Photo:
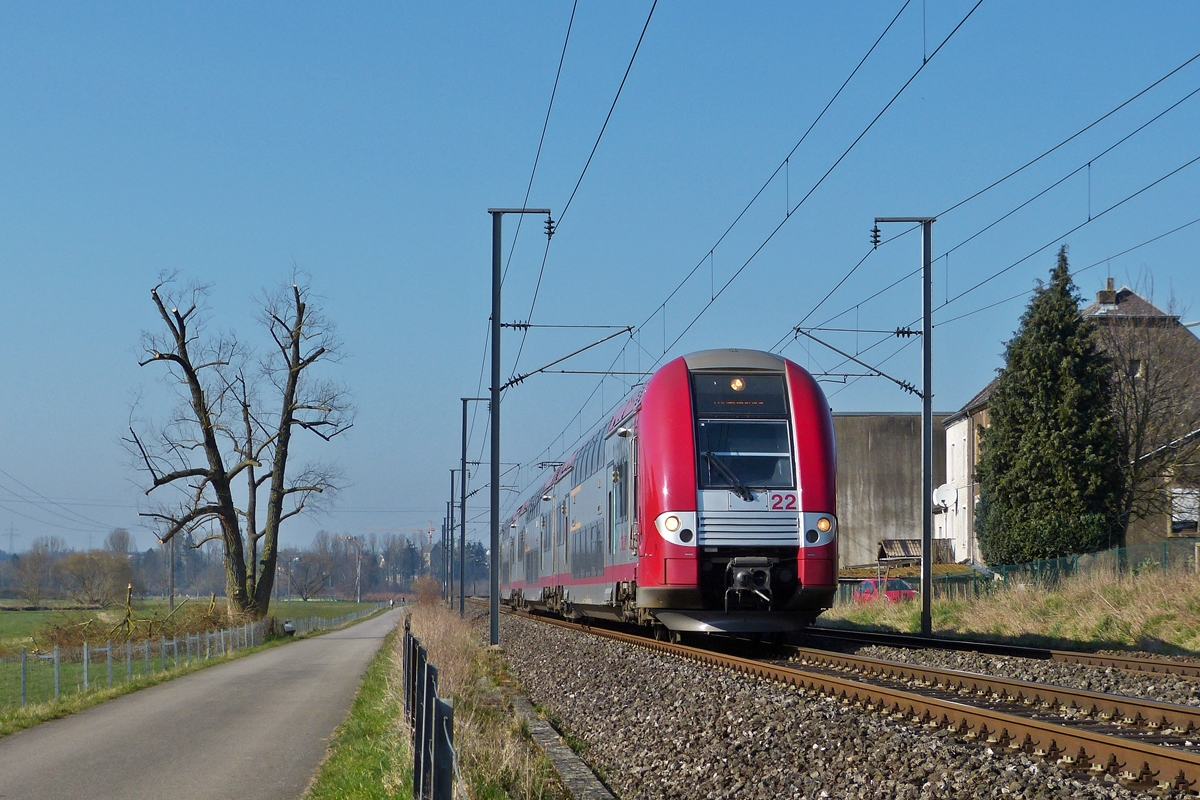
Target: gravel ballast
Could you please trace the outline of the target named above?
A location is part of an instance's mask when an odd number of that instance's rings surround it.
[[[583,743],[583,755],[621,798],[746,798],[750,800],[781,798],[1120,798],[1164,796],[1132,792],[1116,784],[1071,775],[1054,766],[965,741],[948,732],[914,728],[798,689],[583,633],[518,618],[503,617],[502,643],[512,675],[567,735]]]

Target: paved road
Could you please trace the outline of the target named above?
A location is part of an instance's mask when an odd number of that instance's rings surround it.
[[[364,670],[399,617],[399,609],[349,628],[221,664],[0,739],[0,798],[30,800],[45,798],[237,798],[292,799],[300,797],[324,755],[330,735],[347,714]]]

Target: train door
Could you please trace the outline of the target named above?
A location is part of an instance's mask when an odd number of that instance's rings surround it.
[[[569,499],[564,499],[559,505],[557,511],[557,516],[558,520],[557,527],[557,541],[559,557],[558,568],[558,572],[564,572],[568,570],[567,559],[567,536],[569,525]]]
[[[615,555],[618,549],[617,532],[617,501],[616,484],[610,482],[607,494],[607,508],[606,512],[608,533],[608,543],[610,555]],[[616,479],[615,464],[611,463],[607,467],[609,475]]]
[[[638,504],[638,443],[636,434],[631,434],[629,438],[629,470],[627,498],[628,505],[627,510],[629,521],[629,549],[636,554],[639,539]]]

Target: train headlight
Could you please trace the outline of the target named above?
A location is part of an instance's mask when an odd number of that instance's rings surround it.
[[[829,532],[832,527],[832,520],[827,517],[822,517],[817,520],[816,525],[817,529],[823,533]]]
[[[743,378],[740,377],[736,377],[731,380],[730,386],[733,391],[738,392],[742,391],[745,387],[745,382]]]
[[[683,546],[694,546],[697,538],[697,514],[693,511],[676,511],[664,511],[655,518],[654,523],[655,528],[664,541],[671,544]]]

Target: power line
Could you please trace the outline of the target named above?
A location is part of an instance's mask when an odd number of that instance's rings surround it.
[[[667,346],[664,335],[664,346],[662,354],[652,362],[651,369],[658,364],[670,349],[675,346],[703,315],[739,276],[761,251],[774,237],[783,226],[791,217],[812,195],[816,190],[840,164],[845,158],[850,153],[901,95],[937,54],[961,28],[984,1],[980,0],[975,4],[927,58],[913,73],[908,79],[871,121],[838,158],[814,184],[802,198],[793,206],[787,210],[784,218],[729,279],[723,284],[721,289],[713,294],[709,302],[705,304],[678,336]],[[708,259],[710,254],[706,254],[705,258],[700,261],[684,279],[667,297],[664,301],[657,306],[655,311],[644,320],[637,328],[642,329],[660,312],[664,314],[664,328],[665,326],[665,315],[666,305],[679,290],[695,273],[704,260]],[[583,410],[603,385],[603,378],[584,402],[582,407],[571,419],[563,430],[553,441],[564,435],[569,428],[573,425],[576,419],[581,417]],[[885,35],[895,21],[894,17],[884,32]],[[620,353],[609,366],[609,371],[614,366]],[[731,225],[721,237],[723,239],[734,225]],[[851,76],[861,67],[862,61],[859,62]],[[834,100],[845,86],[845,82],[835,95]],[[878,39],[868,52],[868,56],[878,43]],[[908,6],[907,1],[897,16]],[[785,159],[783,164],[787,165],[788,159]],[[581,435],[576,441],[583,439]],[[758,194],[762,194],[761,188]],[[751,204],[755,201],[751,199]],[[711,251],[715,249],[715,244]],[[736,219],[733,224],[736,225]]]
[[[568,199],[559,215],[559,225],[564,219],[583,180],[604,134],[631,70],[655,10],[658,0],[654,0],[616,93],[594,144],[577,181]]]
[[[548,128],[548,124],[558,87],[578,3],[579,0],[575,0],[569,20],[546,113],[522,207],[527,206]],[[502,286],[512,259],[525,215],[518,215],[518,221],[501,281]],[[480,395],[490,342],[491,327],[488,326],[476,395]],[[468,437],[468,443],[473,433],[478,409],[472,409],[471,421]]]
[[[560,226],[570,207],[602,139],[631,70],[655,10],[658,0],[654,0],[610,107],[579,177],[567,201],[559,215],[558,224]],[[554,221],[547,221],[547,239],[532,299],[527,321],[532,320],[547,262],[551,238],[555,228]],[[510,378],[515,377],[528,333],[527,329],[523,334],[514,363]]]
[[[1139,98],[1199,58],[1200,53],[1197,53],[1163,76],[1084,127],[1036,157],[974,194],[951,206],[936,216],[941,217],[989,191],[1049,155]]]
[[[579,0],[575,0],[572,9],[567,28],[545,117],[524,199],[521,208],[527,207],[529,198],[539,162],[558,86],[573,25],[574,18]],[[512,243],[501,281],[501,285],[506,277],[520,232],[524,215],[519,215]]]
[[[813,120],[794,146],[725,230],[686,276],[664,299],[663,304],[669,302],[695,274],[705,261],[710,259],[715,251],[773,181],[790,163],[792,157],[877,47],[912,0],[906,0],[902,7],[887,25],[819,113]]]
[[[1190,221],[1124,250],[1097,261],[1085,267],[1072,271],[1072,276],[1078,275],[1084,272],[1107,263],[1113,259],[1127,254],[1187,228],[1200,222],[1200,216]],[[940,327],[977,314],[992,308],[1031,294],[1033,290],[1024,290],[1018,293],[1001,300],[937,323]]]
[[[1,468],[0,473],[51,505],[57,507],[72,516],[66,517],[50,510],[50,513],[78,524],[79,521],[107,528],[108,524],[91,518],[73,511],[43,495]],[[4,486],[6,491],[18,498],[22,499],[19,494]]]
[[[1197,53],[1091,122],[1032,159],[936,215],[941,218],[998,186],[1042,160],[1144,95],[1189,65],[1200,57]],[[952,252],[1075,174],[1089,166],[1091,162],[1104,155],[1171,111],[1198,92],[1198,88],[1157,115],[1076,170],[968,238],[939,256],[935,260],[943,258]],[[801,325],[841,287],[858,269],[872,253],[873,249],[868,251],[798,324]],[[918,268],[882,290],[877,291],[868,298],[827,319],[824,324],[865,303],[920,272]],[[778,347],[789,339],[786,334],[772,349]],[[885,245],[900,236],[895,236],[881,243]],[[915,227],[899,235],[909,233]]]
[[[984,0],[979,0],[972,8],[911,76],[834,163],[809,190],[779,224],[753,252],[733,275],[670,344],[673,348],[691,328],[745,269],[786,223],[794,212],[807,200],[871,129],[875,124],[916,78],[925,67],[965,23]],[[664,348],[664,353],[670,348]]]
[[[1115,203],[1059,236],[1031,252],[1027,255],[956,295],[938,307],[935,311],[956,301],[1009,271],[1047,248],[1052,246],[1073,233],[1088,225],[1185,169],[1200,160],[1199,155]]]

